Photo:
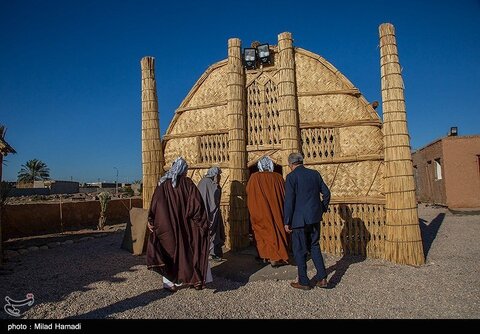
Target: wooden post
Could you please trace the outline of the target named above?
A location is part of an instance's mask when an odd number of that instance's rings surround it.
[[[142,81],[142,162],[143,184],[143,208],[148,210],[150,205],[154,190],[163,172],[164,159],[160,137],[159,119],[158,112],[158,102],[156,90],[156,85],[154,68],[155,62],[153,57],[145,57],[141,59]]]
[[[295,63],[292,37],[290,32],[285,32],[278,35],[278,48],[279,70],[278,95],[278,103],[280,119],[280,137],[282,148],[282,156],[283,173],[285,177],[288,173],[288,155],[293,152],[300,152],[298,114],[296,99]]]
[[[246,199],[247,165],[246,138],[245,93],[245,74],[242,62],[241,40],[235,38],[228,39],[228,56],[227,85],[228,103],[227,101],[229,131],[228,136],[230,180],[230,213],[229,217],[230,233],[230,248],[234,250],[249,246],[248,229],[248,210],[246,204]]]
[[[404,87],[398,55],[394,26],[388,22],[379,26],[380,43],[381,81],[384,125],[383,123],[385,158],[385,168],[386,224],[385,259],[396,263],[414,265],[422,265],[425,261],[419,224],[409,135],[407,127]]]

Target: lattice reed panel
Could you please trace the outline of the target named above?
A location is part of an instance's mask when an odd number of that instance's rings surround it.
[[[325,252],[337,255],[355,255],[366,256],[374,258],[381,258],[384,251],[385,229],[385,215],[384,206],[380,204],[331,204],[327,212],[323,217],[321,232],[321,249]]]
[[[261,88],[259,84],[255,80],[247,89],[248,124],[247,128],[248,138],[248,145],[259,145],[263,144],[262,136],[261,136],[263,128],[262,129],[261,97]]]
[[[372,214],[368,216],[372,219],[365,220],[367,224],[367,228],[370,233],[370,241],[367,246],[367,254],[372,254],[371,257],[379,258],[383,257],[385,249],[385,239],[386,229],[385,224],[386,218],[385,210],[383,205],[369,205],[367,208],[368,212]]]
[[[247,87],[247,106],[248,124],[247,128],[248,140],[247,145],[275,145],[280,144],[279,111],[277,106],[278,98],[278,93],[276,84],[271,80],[261,80],[265,77],[260,77]]]
[[[226,162],[229,160],[228,151],[228,134],[218,134],[214,135],[206,135],[197,137],[198,139],[199,155],[199,163],[217,163]]]
[[[277,107],[278,97],[278,93],[276,85],[270,80],[265,84],[265,106],[266,116],[265,120],[266,122],[265,127],[266,131],[265,135],[266,139],[266,144],[280,144],[280,138],[279,115],[279,111]]]
[[[303,153],[306,159],[317,161],[332,159],[339,155],[339,143],[338,128],[310,128],[301,130],[301,144]]]

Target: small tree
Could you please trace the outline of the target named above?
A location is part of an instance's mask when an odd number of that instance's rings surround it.
[[[106,219],[106,212],[108,203],[111,198],[111,194],[108,192],[101,192],[98,196],[101,208],[100,216],[99,220],[98,227],[99,230],[103,230],[105,225]]]

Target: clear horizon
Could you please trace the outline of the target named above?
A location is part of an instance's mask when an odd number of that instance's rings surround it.
[[[7,155],[3,171],[3,181],[15,181],[22,164],[36,158],[48,164],[51,179],[84,182],[115,182],[117,170],[119,182],[131,182],[142,178],[141,153],[141,83],[140,61],[145,55],[156,58],[156,76],[161,133],[163,137],[174,113],[195,83],[209,66],[227,57],[227,40],[233,37],[241,38],[244,48],[254,41],[276,45],[278,34],[287,31],[292,33],[295,45],[322,56],[350,80],[370,102],[380,101],[377,111],[381,117],[380,67],[378,25],[389,21],[395,28],[405,88],[407,117],[412,149],[418,149],[448,134],[450,127],[457,126],[460,135],[480,135],[480,110],[477,96],[480,90],[480,0],[447,1],[420,0],[395,3],[379,0],[365,2],[349,1],[326,3],[319,1],[306,1],[244,4],[235,6],[225,1],[161,3],[149,0],[101,1],[85,0],[59,1],[61,0],[0,2],[0,100],[0,121],[7,129],[6,140],[18,153]]]

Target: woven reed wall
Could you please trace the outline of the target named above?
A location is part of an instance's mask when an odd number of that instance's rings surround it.
[[[247,84],[246,92],[247,96],[247,145],[249,149],[261,147],[267,147],[272,148],[281,146],[280,139],[280,120],[278,106],[278,96],[277,81],[275,77],[263,72],[262,75],[255,78],[252,82]]]
[[[340,256],[345,255],[361,255],[376,258],[383,258],[385,242],[385,214],[384,205],[380,203],[361,204],[351,203],[337,203],[333,202],[330,206],[328,211],[324,216],[322,223],[321,234],[321,247],[322,251]]]
[[[228,128],[226,82],[225,78],[227,61],[221,61],[209,67],[193,87],[178,109],[163,139],[164,144],[165,168],[169,167],[171,163],[177,156],[182,155],[189,164],[190,168],[205,167],[209,164],[224,165],[228,160],[228,152],[222,149],[229,146],[225,138]]]
[[[186,160],[189,165],[197,162],[198,155],[197,142],[197,137],[188,137],[186,138],[176,138],[175,140],[171,140],[167,141],[164,149],[165,165],[165,169],[170,168],[171,164],[175,159],[176,157],[181,156]]]
[[[301,48],[296,48],[295,59],[299,116],[301,140],[301,147],[305,157],[305,165],[319,171],[332,192],[332,204],[324,218],[321,243],[322,250],[338,255],[349,254],[365,255],[371,257],[379,257],[383,254],[385,237],[384,186],[383,135],[381,129],[381,120],[373,108],[363,97],[357,88],[332,65],[323,58]]]
[[[179,109],[177,112],[175,125],[169,133],[170,136],[175,135],[181,135],[185,136],[195,132],[200,132],[212,131],[220,129],[228,129],[226,100],[223,104],[215,106],[208,106],[213,104],[208,103],[204,105],[200,105],[195,108],[189,107],[192,109]],[[209,84],[209,80],[207,79],[205,84]],[[219,89],[225,89],[225,87],[219,87]]]
[[[320,56],[303,49],[296,47],[295,52],[295,64],[297,79],[297,91],[300,93],[318,91],[335,91],[353,88],[353,85],[338,75],[339,73],[330,63]]]
[[[339,133],[338,129],[332,128],[310,128],[301,130],[301,137],[300,141],[302,150],[306,159],[321,162],[325,160],[332,160],[340,155],[340,150]]]
[[[353,85],[325,59],[301,48],[294,48],[294,76],[298,106],[297,122],[298,144],[304,152],[311,152],[305,160],[307,167],[319,170],[332,191],[332,205],[325,217],[326,226],[322,230],[322,250],[336,254],[343,254],[343,247],[347,247],[346,252],[378,257],[383,253],[385,231],[384,158],[384,146],[381,121],[376,112]],[[227,160],[208,162],[201,158],[206,154],[218,157],[222,153],[212,145],[206,153],[199,143],[213,141],[221,143],[220,136],[229,135],[230,123],[234,121],[227,102],[235,91],[229,91],[227,61],[222,61],[211,66],[197,82],[179,108],[164,138],[166,167],[177,155],[184,154],[192,170],[192,178],[197,183],[209,166],[219,164],[223,171],[222,177],[223,187],[221,208],[227,233],[227,247],[238,248],[248,234],[248,211],[243,209],[242,185],[246,179],[247,168],[235,171],[233,176],[230,167],[239,163],[231,163],[231,152],[239,149],[228,145]],[[283,135],[276,129],[282,125],[279,84],[281,80],[279,66],[280,59],[277,47],[272,46],[274,65],[260,69],[246,71],[244,76],[245,130],[246,149],[245,167],[253,165],[262,155],[269,154],[277,164],[283,164],[285,159],[281,144],[275,143]],[[342,218],[342,210],[351,212],[351,218]],[[335,153],[326,155],[318,153],[326,151]],[[361,228],[359,221],[364,223],[365,229]],[[231,197],[232,189],[238,193]]]
[[[223,134],[207,135],[198,137],[198,143],[199,147],[198,151],[200,154],[198,158],[197,162],[204,163],[213,164],[217,164],[229,162],[229,148],[228,133],[221,133]]]
[[[226,82],[225,80],[227,73],[226,61],[222,61],[215,64],[211,67],[208,76],[204,82],[197,87],[196,87],[194,95],[188,101],[183,107],[199,106],[207,104],[221,103],[226,102],[227,98]]]
[[[340,128],[339,133],[340,147],[342,148],[341,155],[346,157],[350,156],[374,154],[383,154],[383,135],[380,127],[376,126],[354,126],[348,127]]]
[[[319,171],[332,193],[332,197],[343,198],[358,198],[367,201],[370,196],[375,199],[384,197],[383,192],[384,161],[358,161],[354,162],[337,164],[322,164],[310,165],[306,164],[308,167]]]

